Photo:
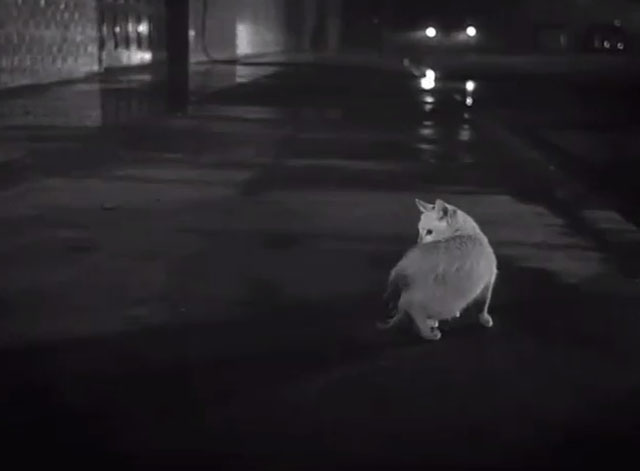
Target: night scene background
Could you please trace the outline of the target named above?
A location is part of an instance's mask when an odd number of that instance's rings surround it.
[[[640,437],[640,171],[640,1],[625,0],[0,0],[0,418],[3,462],[114,469],[205,468],[214,469],[550,469],[593,465],[602,467],[635,458]],[[375,324],[391,315],[383,297],[390,270],[417,238],[417,199],[447,201],[474,217],[496,251],[499,272],[490,308],[496,326],[487,330],[477,323],[475,304],[459,318],[442,324],[443,339],[428,343],[408,324],[383,332]]]

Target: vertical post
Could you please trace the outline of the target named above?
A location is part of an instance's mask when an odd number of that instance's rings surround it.
[[[302,47],[303,52],[313,52],[314,44],[314,33],[315,33],[318,9],[318,0],[302,0],[303,10]]]
[[[391,47],[390,40],[392,36],[391,34],[394,24],[394,13],[392,4],[390,0],[383,0],[382,7],[381,17],[382,45],[382,56],[389,54]]]
[[[179,112],[183,111],[187,108],[189,97],[189,54],[190,50],[189,33],[189,0],[165,0],[166,24],[167,73],[167,101],[170,111]]]
[[[327,0],[326,17],[326,29],[327,39],[326,43],[328,52],[333,53],[338,52],[340,44],[342,8],[342,0]]]

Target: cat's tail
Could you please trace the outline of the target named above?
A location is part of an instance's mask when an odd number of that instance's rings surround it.
[[[387,320],[383,322],[378,322],[377,327],[382,330],[388,329],[396,325],[405,315],[406,311],[397,308],[394,312],[394,316]]]
[[[392,317],[384,322],[377,323],[378,328],[383,329],[387,329],[393,327],[404,315],[403,311],[399,308],[400,300],[403,290],[408,284],[408,278],[396,269],[393,269],[391,273],[383,298],[388,308],[392,311],[393,315]]]

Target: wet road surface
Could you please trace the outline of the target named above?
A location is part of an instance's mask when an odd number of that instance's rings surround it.
[[[349,67],[294,67],[229,88],[202,93],[185,116],[152,115],[125,122],[54,127],[8,122],[2,130],[2,145],[16,156],[0,192],[0,307],[3,425],[13,438],[8,448],[79,460],[103,457],[99,463],[184,466],[205,463],[240,469],[271,464],[323,469],[353,466],[521,467],[582,465],[634,454],[640,397],[638,230],[616,212],[606,197],[561,171],[511,129],[515,118],[527,119],[497,99],[502,86],[479,78],[474,106],[468,107],[445,94],[431,100],[410,74]],[[489,332],[478,325],[471,313],[444,327],[441,342],[424,344],[409,328],[379,333],[374,323],[387,315],[381,299],[388,271],[416,237],[415,197],[450,201],[475,217],[494,244],[501,270],[491,310],[497,326]]]

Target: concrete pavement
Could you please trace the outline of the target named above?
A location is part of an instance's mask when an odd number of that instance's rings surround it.
[[[635,274],[627,266],[640,240],[638,230],[580,184],[526,155],[504,126],[482,124],[482,114],[425,114],[422,97],[407,74],[344,67],[290,70],[208,95],[194,104],[185,116],[153,116],[106,127],[4,127],[2,142],[24,152],[0,192],[0,332],[4,428],[11,432],[10,450],[34,449],[64,459],[105,458],[104,464],[186,466],[205,462],[235,469],[271,464],[330,469],[342,466],[528,467],[597,463],[601,452],[631,457],[638,419],[640,292]],[[374,324],[386,315],[381,299],[388,270],[415,239],[415,198],[448,200],[475,216],[495,246],[501,270],[492,305],[496,328],[487,332],[469,315],[445,327],[441,342],[426,345],[408,329],[379,333]]]

